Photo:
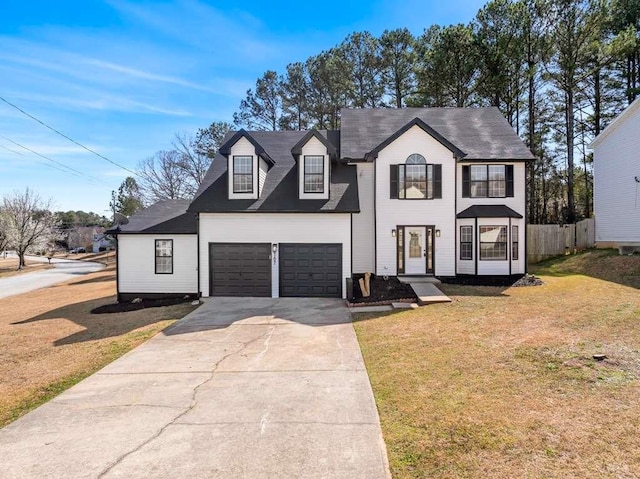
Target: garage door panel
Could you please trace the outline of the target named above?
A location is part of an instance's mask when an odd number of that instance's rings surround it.
[[[271,297],[271,245],[266,243],[210,243],[210,296],[254,296]]]
[[[312,244],[280,244],[280,296],[315,297],[340,297],[342,293],[342,244],[325,244],[316,243]]]

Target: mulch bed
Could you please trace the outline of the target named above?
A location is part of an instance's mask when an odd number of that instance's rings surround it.
[[[353,304],[384,305],[393,302],[412,302],[417,300],[415,293],[409,284],[400,282],[396,277],[385,277],[372,274],[370,278],[370,291],[371,293],[369,297],[363,297],[360,288],[358,280],[365,276],[361,274],[353,276],[353,294],[351,298],[348,298],[349,302]]]
[[[526,275],[496,276],[468,276],[446,277],[440,278],[442,283],[473,286],[515,287],[534,286],[545,284],[540,278],[528,274]]]
[[[138,302],[133,302],[125,301],[117,303],[104,305],[91,310],[91,314],[103,314],[127,312],[150,308],[169,306],[190,302],[194,299],[187,297],[185,298],[174,298],[152,299],[143,299]]]

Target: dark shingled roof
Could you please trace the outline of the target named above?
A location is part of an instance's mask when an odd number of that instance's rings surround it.
[[[190,212],[299,212],[304,213],[319,212],[359,212],[356,167],[333,163],[331,168],[329,200],[317,200],[299,199],[296,162],[291,150],[309,132],[305,131],[252,131],[248,134],[255,139],[274,162],[274,166],[269,169],[260,198],[256,200],[229,200],[228,195],[228,183],[227,160],[221,153],[216,156],[189,208]],[[318,131],[322,136],[329,139],[330,144],[339,147],[338,132]],[[224,141],[228,141],[235,133],[231,132]]]
[[[343,109],[341,116],[341,157],[348,159],[364,159],[366,155],[407,124],[418,118],[429,126],[465,154],[463,160],[531,160],[535,158],[496,107],[486,108],[422,108],[382,109]]]
[[[505,205],[474,205],[457,214],[457,218],[503,218],[507,217],[518,218],[523,218],[523,216]]]
[[[129,218],[129,223],[110,230],[111,233],[122,234],[145,233],[170,234],[197,234],[197,222],[195,214],[186,212],[190,202],[189,200],[177,199],[175,200],[167,200],[158,202],[136,213]]]

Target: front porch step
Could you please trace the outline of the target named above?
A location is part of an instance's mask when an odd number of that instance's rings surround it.
[[[431,276],[399,276],[397,277],[400,282],[409,284],[414,283],[439,284],[442,282],[438,278]]]
[[[452,300],[441,291],[432,283],[427,283],[421,282],[419,283],[411,282],[410,285],[418,297],[418,303],[421,305],[425,305],[438,303],[451,302]]]

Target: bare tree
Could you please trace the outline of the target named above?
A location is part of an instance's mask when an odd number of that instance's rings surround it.
[[[6,250],[9,245],[8,228],[8,224],[6,216],[2,204],[0,204],[0,253]]]
[[[166,151],[158,151],[154,155],[139,163],[138,167],[138,171],[141,178],[141,185],[146,203],[153,203],[161,200],[172,199],[187,199],[193,196],[199,183],[197,183],[190,177],[184,174],[184,170],[180,165],[182,158],[182,154],[176,150],[170,150]]]
[[[203,148],[199,147],[194,139],[184,134],[176,134],[173,142],[174,150],[180,154],[176,159],[176,165],[183,173],[189,179],[189,183],[195,185],[194,192],[202,181],[212,162],[212,158],[208,154],[204,154]],[[215,149],[217,153],[217,146]]]
[[[59,236],[58,221],[56,217],[51,211],[52,201],[43,199],[35,192],[27,188],[24,193],[16,192],[3,198],[2,208],[6,223],[6,233],[8,237],[8,242],[15,248],[19,258],[19,264],[18,269],[22,269],[25,265],[25,254],[29,251],[44,249]]]

